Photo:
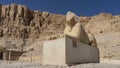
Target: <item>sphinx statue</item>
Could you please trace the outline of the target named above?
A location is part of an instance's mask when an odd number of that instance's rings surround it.
[[[77,15],[72,12],[68,12],[66,15],[66,22],[64,32],[64,37],[66,35],[70,37],[75,41],[79,41],[83,43],[87,44],[94,47],[97,47],[97,43],[95,38],[93,34],[89,31],[88,34],[86,33],[82,25],[82,23],[80,23],[80,22]]]
[[[72,12],[67,12],[66,17],[66,21],[65,25],[64,34],[60,35],[57,34],[52,36],[47,37],[47,40],[51,40],[59,38],[66,36],[70,37],[74,42],[72,43],[75,43],[77,41],[87,44],[94,47],[98,47],[97,46],[96,40],[93,34],[89,32],[87,33],[89,34],[86,33],[82,25],[82,23],[80,23],[80,21],[77,15]]]
[[[79,41],[83,43],[88,44],[90,43],[90,41],[87,34],[84,29],[77,16],[78,15],[73,14],[75,13],[69,12],[66,14],[66,25],[64,31],[64,35],[66,35],[77,41]]]

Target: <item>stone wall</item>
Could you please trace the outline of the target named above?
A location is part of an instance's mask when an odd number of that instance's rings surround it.
[[[73,41],[68,37],[64,37],[66,38],[55,39],[57,40],[46,41],[44,44],[43,49],[43,64],[52,64],[57,65],[55,64],[60,65],[64,65],[68,64],[68,65],[80,63],[98,63],[99,61],[99,50],[97,48],[93,47],[90,46],[80,42],[75,42],[77,43],[73,45]],[[77,46],[74,46],[75,45]]]

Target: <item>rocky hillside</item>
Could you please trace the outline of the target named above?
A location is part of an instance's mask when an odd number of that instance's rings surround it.
[[[25,6],[21,5],[12,4],[10,5],[0,5],[0,37],[21,38],[39,38],[39,35],[46,31],[48,29],[50,30],[51,29],[53,30],[57,28],[58,30],[64,27],[63,24],[64,22],[65,24],[65,16],[57,14],[52,14],[48,12],[36,11],[30,9]]]
[[[65,15],[56,14],[52,14],[48,12],[45,12],[33,10],[30,9],[25,6],[21,5],[12,4],[10,5],[0,5],[0,37],[4,37],[17,38],[29,38],[27,39],[31,38],[34,39],[45,36],[50,35],[52,35],[56,33],[61,34],[63,32],[65,20]],[[115,32],[119,32],[120,30],[120,16],[113,16],[110,14],[105,13],[101,13],[101,14],[90,17],[81,16],[80,18],[81,24],[82,22],[85,27],[86,31],[88,31],[88,30],[94,33],[98,33]]]
[[[0,5],[0,39],[2,38],[6,39],[7,38],[12,38],[20,40],[18,39],[22,38],[35,40],[37,39],[41,40],[45,40],[47,36],[50,36],[56,34],[62,34],[64,29],[65,21],[65,15],[55,14],[54,14],[47,12],[35,10],[32,10],[22,5],[12,4],[10,5]],[[120,30],[120,16],[113,16],[112,14],[102,13],[94,16],[89,17],[83,16],[78,17],[80,18],[80,22],[83,23],[84,27],[86,31],[91,31],[93,33],[102,33],[115,32],[119,32]]]
[[[119,32],[120,30],[120,16],[114,16],[110,14],[104,13],[102,13],[97,15],[87,18],[89,19],[86,19],[90,21],[86,22],[87,24],[86,25],[86,29],[91,31],[93,33],[106,33],[111,32],[109,33],[114,32]]]

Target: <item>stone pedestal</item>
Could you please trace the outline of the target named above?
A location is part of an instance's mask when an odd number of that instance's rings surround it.
[[[61,38],[57,39],[44,42],[43,49],[43,64],[47,64],[60,65],[69,65],[81,63],[98,63],[99,61],[99,50],[97,48],[89,46],[89,45],[79,42],[75,42],[71,39],[68,37],[64,37],[66,38]]]

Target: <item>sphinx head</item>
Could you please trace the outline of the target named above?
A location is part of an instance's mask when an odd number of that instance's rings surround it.
[[[67,11],[66,18],[66,24],[72,26],[74,26],[78,20],[78,18],[76,14],[70,11],[68,13]]]

